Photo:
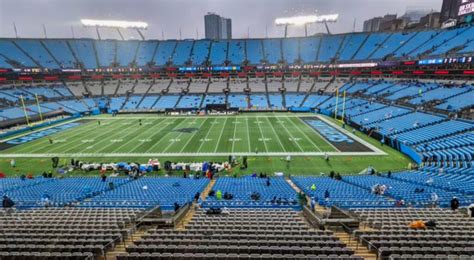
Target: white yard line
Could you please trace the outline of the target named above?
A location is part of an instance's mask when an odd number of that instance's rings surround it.
[[[205,141],[208,137],[211,131],[212,127],[209,127],[208,131],[206,135],[203,139],[203,141],[201,141],[200,145],[197,151],[199,154],[199,150],[200,151],[202,147],[205,142]],[[216,119],[212,122],[217,122],[217,117]]]
[[[216,145],[214,152],[216,153],[219,146],[220,141],[222,137],[225,127],[226,123],[227,123],[228,117],[226,117],[222,128],[217,142]]]
[[[165,139],[165,137],[172,133],[172,130],[178,127],[182,124],[187,122],[189,121],[184,120],[182,121],[173,127],[173,129],[172,129],[167,133],[165,133],[165,134],[160,140],[155,143],[149,148],[144,152],[148,153],[151,150],[163,140]],[[176,120],[174,120],[172,124],[176,122]],[[159,134],[159,132],[155,133],[158,134]]]
[[[134,124],[131,124],[119,131],[114,133],[115,134],[111,134],[111,131],[106,131],[103,133],[97,136],[91,137],[92,140],[92,138],[97,142],[93,142],[92,141],[91,146],[97,147],[100,144],[109,141],[109,143],[111,139],[108,139],[112,136],[122,136],[122,133],[129,130],[130,127],[134,126]],[[81,140],[77,140],[80,142],[77,145],[71,146],[63,152],[65,152],[66,153],[77,148],[78,147],[83,145],[85,144],[79,141]],[[104,138],[102,137],[110,137],[108,138]],[[56,149],[58,148],[53,148]]]
[[[132,123],[132,124],[117,132],[108,137],[107,140],[112,140],[110,137],[118,136],[118,138],[122,139],[122,140],[128,137],[129,134],[127,133],[122,135],[122,134],[119,135],[117,134],[122,133],[132,126],[137,126],[137,124],[136,123]],[[106,150],[108,147],[115,145],[115,146],[119,145],[118,143],[110,142],[110,144],[105,144],[101,146],[98,147],[101,148],[96,151],[99,152]],[[139,133],[141,132],[137,131],[137,129],[133,129],[133,130],[131,134],[136,136],[137,134],[140,135],[144,132]],[[120,142],[120,147],[132,140],[135,138],[132,138],[128,141],[124,140],[125,141]],[[119,149],[115,149],[113,150],[117,150]],[[97,143],[98,144],[101,142]],[[95,143],[94,146],[96,145]]]
[[[249,152],[252,152],[250,140],[250,134],[249,121],[248,117],[246,117],[247,133],[247,137]]]
[[[233,123],[234,123],[234,127],[233,138],[231,152],[234,153],[235,143],[236,142],[235,139],[236,134],[237,122],[240,122],[236,120],[238,119],[235,119]]]
[[[288,134],[292,139],[295,144],[296,142],[296,144],[301,151],[302,152],[304,152],[304,150],[295,138],[286,127],[284,123],[280,125],[282,125],[282,126]]]
[[[268,117],[265,117],[265,118],[268,122],[276,138],[277,138],[278,142],[282,148],[285,153],[287,151],[281,141],[278,135],[277,134],[275,129],[270,121]]]
[[[302,130],[300,129],[302,128],[296,127],[296,130],[297,128],[299,132],[303,134],[306,139],[309,140],[318,151],[322,152],[324,150],[321,150],[317,144]],[[293,123],[294,123],[293,121],[288,118],[285,118],[288,122]],[[305,127],[307,126],[305,125],[304,125]]]
[[[298,131],[304,135],[306,139],[310,141],[317,150],[319,150],[319,152],[323,152],[322,151],[311,138],[309,138],[307,134],[303,131],[299,128],[301,127],[294,127],[298,129]],[[295,123],[289,119],[290,118],[286,118],[287,121],[291,123]]]
[[[262,140],[264,143],[265,148],[266,152],[268,152],[268,148],[266,143],[265,138],[263,135],[262,129],[261,129],[260,125],[260,121],[257,117],[256,120],[257,120],[256,123],[258,126],[260,134],[261,134]]]
[[[138,138],[146,138],[141,136],[147,136],[143,134],[150,132],[151,131],[157,131],[158,129],[161,130],[167,126],[168,125],[162,124],[161,126],[160,123],[161,123],[165,120],[161,119],[155,119],[151,125],[153,125],[150,127],[148,127],[148,129],[142,132],[138,135],[132,138],[114,149],[114,151],[118,151],[124,146],[128,144],[133,141],[134,141]],[[155,127],[152,127],[157,124],[160,125],[157,129],[153,128]],[[142,145],[142,143],[139,143],[136,147],[140,145]],[[146,127],[142,125],[141,127]],[[133,151],[133,150],[134,149],[130,150]],[[145,123],[147,123],[146,121]]]
[[[24,136],[32,134],[37,132],[42,131],[55,127],[63,125],[77,121],[82,119],[84,118],[75,118],[77,119],[72,119],[64,122],[62,123],[51,125],[52,126],[43,127],[33,131],[27,131],[24,133],[19,134],[14,136],[5,138],[6,139],[1,139],[0,142],[7,142],[7,141],[23,137]]]
[[[197,131],[188,139],[188,140],[185,145],[183,145],[182,149],[180,151],[181,154],[187,146],[188,146],[191,141],[199,132],[199,130]],[[207,122],[209,118],[205,118],[199,127],[199,129],[206,123],[204,122]]]
[[[163,151],[164,152],[166,152],[170,147],[176,143],[180,142],[180,140],[175,142],[169,142],[171,143],[167,145]],[[175,139],[179,139],[184,133],[185,132],[180,132],[176,138],[175,136]],[[192,122],[194,122],[191,124],[195,124],[197,120],[197,116]],[[189,125],[189,122],[188,123]]]
[[[337,151],[341,152],[340,151],[337,147],[336,147],[324,137],[318,132],[320,131],[318,131],[307,124],[302,120],[304,119],[299,118],[299,120],[304,124],[309,126],[307,127],[311,127],[315,133],[317,135],[328,144]]]
[[[81,125],[50,135],[48,137],[61,138],[65,135],[69,139],[73,138],[82,134],[88,130],[94,124],[89,123]],[[16,152],[22,153],[20,152],[24,150],[29,150],[29,152],[34,152],[40,150],[44,148],[44,143],[40,141],[45,137],[43,137],[20,145],[28,144],[30,144],[23,147],[20,147]],[[79,128],[74,131],[72,135],[68,136],[66,135],[69,134],[69,130],[73,130],[75,128]],[[38,149],[33,150],[33,148],[38,146],[42,146]],[[57,146],[61,146],[64,144],[59,144],[61,145],[57,145]],[[15,139],[17,138],[12,138]]]
[[[338,126],[338,125],[331,121],[323,117],[324,116],[317,115],[318,118],[343,133],[355,140],[371,149],[373,151],[377,153],[384,154],[386,155],[386,153],[373,145],[364,140],[356,135],[353,134],[349,131]]]

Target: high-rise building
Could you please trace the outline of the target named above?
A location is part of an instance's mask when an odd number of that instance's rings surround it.
[[[232,23],[231,19],[225,18],[218,15],[214,13],[209,13],[204,17],[205,23],[205,38],[208,39],[216,40],[227,39],[232,39]]]
[[[443,0],[440,17],[440,23],[442,23],[450,19],[456,19],[458,16],[458,11],[460,3],[460,0]]]
[[[375,17],[371,19],[364,21],[363,30],[365,32],[375,32],[383,30],[381,27],[382,23],[383,24],[394,20],[398,17],[395,15],[388,14],[382,17]]]

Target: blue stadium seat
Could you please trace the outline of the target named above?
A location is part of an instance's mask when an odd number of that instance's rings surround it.
[[[116,60],[118,64],[119,65],[123,67],[129,67],[130,65],[131,64],[135,62],[135,56],[137,52],[137,50],[139,46],[139,41],[117,41],[117,44],[116,49],[117,47],[116,56]]]
[[[217,207],[244,208],[254,207],[263,208],[287,208],[291,207],[295,208],[299,208],[295,190],[287,183],[285,179],[280,177],[270,178],[270,186],[266,186],[266,178],[252,177],[248,176],[239,178],[221,177],[217,179],[213,189],[216,192],[221,190],[222,194],[227,193],[233,194],[233,199],[229,200],[219,200],[215,197],[209,197],[202,204],[203,207],[208,207],[219,206]],[[251,200],[251,194],[256,191],[260,196],[260,200]],[[286,203],[279,204],[275,201],[279,198]]]
[[[51,54],[52,53],[55,58],[60,64],[61,68],[75,68],[76,66],[76,61],[69,47],[68,46],[67,41],[63,40],[58,40],[46,39],[42,41]]]
[[[158,44],[158,42],[154,41],[140,41],[139,44],[135,61],[139,67],[143,67],[147,65],[153,60],[153,56]]]
[[[211,65],[217,66],[221,66],[224,65],[224,64],[227,59],[226,55],[227,55],[228,42],[226,41],[215,41],[211,43],[213,44],[212,45],[210,53],[210,57]]]
[[[211,42],[207,40],[198,40],[200,41],[195,41],[194,44],[192,53],[191,57],[191,61],[193,65],[202,65],[208,59],[210,46],[211,46]]]

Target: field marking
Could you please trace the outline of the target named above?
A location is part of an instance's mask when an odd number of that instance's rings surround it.
[[[291,138],[295,139],[294,137],[287,128],[284,123],[280,125],[282,125],[282,126]],[[304,152],[304,150],[298,142],[299,141],[294,141],[295,144],[296,142],[296,144],[301,151],[302,152]]]
[[[216,145],[214,152],[215,153],[216,153],[219,146],[220,141],[224,132],[225,127],[228,120],[228,117],[226,117],[226,119],[224,121],[223,126],[222,128],[217,142]]]
[[[209,127],[207,133],[203,139],[208,139],[208,137],[212,128],[213,127]],[[202,147],[205,142],[200,142],[200,143],[199,147],[197,151],[199,154],[199,152],[202,148]],[[217,117],[216,119],[212,122],[216,122],[217,121]]]
[[[272,130],[280,145],[283,149],[284,152],[287,152],[286,148],[285,148],[276,132],[276,131],[269,119],[269,117],[265,117],[265,118],[268,122]]]
[[[322,136],[320,132],[313,128],[312,128],[313,130],[316,134],[317,135],[328,144],[335,149],[335,150],[340,152],[340,150],[336,147],[324,137]],[[307,125],[306,122],[302,121],[304,120],[300,118],[299,119],[303,124]],[[337,129],[339,129],[338,127]]]
[[[113,137],[119,135],[120,137],[122,133],[132,127],[134,125],[130,125],[130,126],[125,127],[121,130],[112,134],[111,133],[110,128],[109,131],[105,131],[97,136],[94,136],[94,139],[99,141],[93,144],[94,147],[96,147],[100,144],[111,140],[110,138],[105,139],[101,139],[105,136],[111,135],[108,137]],[[75,149],[84,144],[80,143],[75,145],[74,145],[65,150],[65,152],[67,152]],[[122,125],[118,125],[119,129],[121,126]]]
[[[198,134],[200,129],[205,123],[206,122],[210,119],[209,118],[205,118],[199,127],[199,130],[194,133],[188,140],[184,146],[183,144],[182,150],[181,148],[180,152],[181,154],[186,147],[187,149],[187,147],[193,138]]]
[[[144,152],[148,152],[147,153],[151,150],[162,141],[166,139],[164,138],[172,133],[173,133],[173,129],[175,129],[179,126],[185,122],[187,122],[188,121],[184,120],[182,121],[175,125],[176,124],[172,124],[172,128],[168,132],[164,134],[162,138],[155,143]],[[175,123],[176,123],[177,120],[176,119],[172,122]],[[155,133],[158,134],[162,131]],[[171,125],[170,123],[169,125]]]
[[[184,133],[185,132],[181,132],[173,139],[178,139],[175,141],[173,141],[168,144],[163,151],[164,152],[165,152],[172,146],[176,144],[174,143],[181,142],[181,139],[179,139]],[[193,121],[189,122],[186,123],[189,125],[194,125],[196,122],[198,118],[197,116]],[[196,132],[200,130],[198,128],[198,130]]]
[[[48,129],[70,123],[83,119],[84,118],[77,118],[73,119],[67,120],[66,121],[61,123],[55,124],[49,125],[51,126],[41,127],[33,131],[29,131],[15,135],[2,139],[0,139],[0,143],[6,142],[11,140],[23,137],[27,135],[30,135],[40,131],[48,130]],[[67,130],[69,130],[68,128]]]
[[[238,122],[236,118],[233,122],[234,126],[234,128],[232,142],[231,152],[234,153],[235,146],[236,140],[235,136],[236,136],[237,121],[238,123],[239,121]]]
[[[155,118],[153,119],[162,118],[176,119],[181,118],[192,118],[196,117],[195,115],[167,116],[168,115],[141,116],[137,116],[117,115],[119,116],[111,117],[95,116],[89,119],[112,120],[133,119],[144,119]],[[208,115],[205,117],[212,118],[226,118],[224,117],[233,118],[237,117],[244,118],[253,118],[265,116],[269,116],[275,113],[272,112],[268,112],[264,113],[257,113],[254,115],[245,114],[227,115]],[[282,112],[282,115],[276,115],[273,117],[314,117],[314,114],[303,113],[293,114],[284,114],[284,116]],[[88,119],[90,118],[82,118],[84,119]]]
[[[177,119],[173,119],[173,121],[171,122],[164,120],[161,121],[163,125],[163,127],[160,127],[159,130],[152,134],[149,138],[152,140],[163,131],[166,127],[170,125],[174,125],[176,123]],[[129,151],[133,152],[134,151],[143,144],[138,144]],[[150,129],[145,132],[147,132],[151,130],[157,130],[152,127],[150,127]],[[156,144],[160,141],[162,140],[158,140],[154,143]],[[154,145],[155,144],[152,144],[152,148]]]
[[[261,133],[262,141],[263,141],[266,152],[268,152],[268,148],[266,143],[265,138],[263,135],[263,134],[262,130],[260,126],[260,122],[259,120],[255,122],[259,122],[257,123],[256,123],[259,129],[260,135]]]
[[[377,153],[379,153],[387,155],[386,153],[373,145],[364,140],[356,135],[352,134],[351,132],[346,129],[344,129],[333,122],[323,117],[324,116],[317,115],[318,118],[335,128],[341,132],[345,134],[355,140],[364,145],[373,151]]]
[[[145,133],[147,133],[152,130],[158,130],[151,126],[151,127],[147,127],[149,128],[141,133],[141,134],[134,137],[127,141],[123,144],[118,147],[115,148],[114,151],[119,151],[122,147],[135,140],[138,138],[146,138],[141,136]],[[139,139],[137,140],[137,144],[133,149],[129,150],[132,151],[137,147],[144,144],[145,143],[151,142],[154,140],[150,137],[148,137],[144,140],[148,140],[146,141],[140,141],[144,139]],[[157,128],[160,130],[164,129],[167,125],[168,124],[160,124],[165,120],[161,119],[156,119],[152,121],[155,122],[161,125]]]
[[[43,149],[44,147],[44,137],[23,144],[19,146],[15,146],[8,149],[13,149],[17,151],[15,152],[20,152],[24,150],[31,150],[36,147],[40,145],[42,146],[38,149],[34,149],[33,152],[39,151]],[[78,132],[73,132],[71,136],[66,137],[71,138],[80,135],[86,131],[85,129],[87,129],[91,128],[92,122],[90,122],[85,124],[76,127],[79,127],[75,129],[73,128],[75,127],[64,130],[48,136],[49,137],[53,138],[54,137],[59,137],[63,138],[63,135],[67,135],[69,132],[69,130],[75,130]],[[62,143],[61,145],[58,146],[62,146]]]
[[[53,153],[31,154],[0,154],[0,158],[45,158],[57,156],[60,157],[95,158],[109,157],[113,158],[122,157],[158,157],[162,156],[169,157],[226,157],[230,154],[228,152],[224,153]],[[257,154],[253,152],[241,152],[232,154],[238,156],[259,156],[257,157],[266,156],[285,156],[289,155],[294,156],[322,156],[326,154],[333,156],[385,156],[385,153],[373,152],[286,152],[260,152]]]
[[[319,152],[323,152],[322,151],[316,143],[314,143],[314,141],[306,135],[306,134],[300,127],[296,127],[298,130],[299,131],[304,135],[306,139],[310,141],[317,150],[319,150]],[[294,121],[293,121],[288,118],[287,117],[288,122],[290,122],[294,123]],[[306,126],[305,123],[303,126],[307,127]]]
[[[144,135],[142,134],[149,132],[147,131],[156,130],[153,126],[150,127],[148,127],[148,129],[142,132],[138,135],[132,138],[114,149],[113,150],[113,151],[117,151],[121,149],[124,146],[135,140],[137,138],[145,138],[140,136]],[[158,128],[160,130],[167,126],[164,123],[163,125],[159,124],[164,121],[163,119],[155,119],[154,121],[153,119],[153,124],[157,124],[161,125]],[[138,141],[138,145],[141,145],[146,142],[142,142]],[[153,141],[152,140],[152,138],[146,138],[150,140],[149,142]]]
[[[137,125],[131,122],[127,122],[130,124],[127,124],[128,126],[121,130],[111,135],[112,136],[117,136],[115,135],[120,134],[124,131],[127,130],[131,127],[135,126]],[[113,142],[109,143],[111,144],[106,144],[102,146],[98,146],[100,147],[100,149],[96,151],[100,152],[105,150],[109,147],[117,144]],[[135,136],[138,131],[139,133],[140,129],[136,128],[135,130],[130,133],[123,135],[122,139],[127,139],[130,135]],[[124,142],[120,142],[121,144],[117,147],[121,147],[130,141],[130,140]],[[118,150],[116,146],[114,150],[113,148],[112,151]],[[153,120],[154,123],[157,120]],[[123,124],[121,125],[126,125],[124,124]],[[101,142],[97,143],[98,144]]]
[[[246,117],[247,133],[247,137],[249,152],[252,152],[250,141],[250,133],[249,122],[248,117]]]

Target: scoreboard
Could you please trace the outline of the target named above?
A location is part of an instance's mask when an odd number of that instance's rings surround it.
[[[467,15],[473,13],[474,13],[474,0],[461,0],[461,2],[458,11],[458,16],[462,16]]]

